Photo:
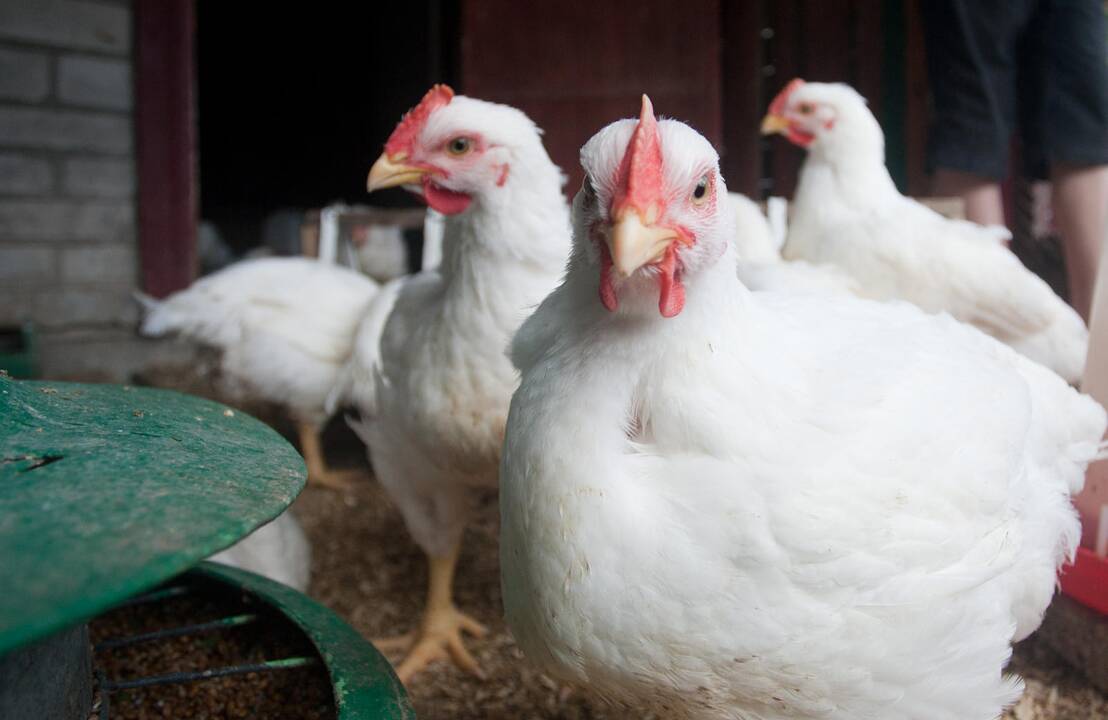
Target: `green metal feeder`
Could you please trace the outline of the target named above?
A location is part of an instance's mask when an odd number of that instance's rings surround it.
[[[223,405],[165,390],[63,383],[18,382],[0,373],[0,589],[0,717],[88,718],[92,701],[91,656],[86,622],[119,605],[152,602],[196,587],[208,593],[221,586],[286,619],[315,649],[298,658],[268,658],[251,668],[208,668],[153,678],[102,678],[100,717],[109,718],[111,696],[126,682],[194,682],[237,672],[292,672],[321,662],[330,677],[336,718],[414,718],[401,684],[375,649],[332,613],[292,589],[246,572],[199,561],[234,543],[285,510],[305,485],[304,465],[292,447],[271,428]],[[154,634],[165,637],[197,632],[196,628],[167,627]],[[239,619],[199,630],[206,633],[246,621]],[[122,643],[155,642],[158,637],[116,639]]]

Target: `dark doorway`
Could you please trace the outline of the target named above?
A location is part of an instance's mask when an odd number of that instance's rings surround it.
[[[319,6],[238,3],[219,0],[196,1],[197,106],[201,219],[215,226],[228,249],[236,256],[261,243],[265,220],[284,210],[292,213],[338,201],[366,203],[365,176],[399,117],[434,82],[454,82],[458,50],[457,3],[444,0],[398,3]],[[410,202],[402,193],[389,193],[373,199],[375,204]]]

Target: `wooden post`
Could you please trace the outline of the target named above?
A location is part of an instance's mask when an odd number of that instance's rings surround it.
[[[11,652],[0,657],[0,718],[46,718],[60,720],[84,720],[88,718],[92,702],[92,680],[91,649],[87,625],[82,624]]]
[[[194,0],[137,0],[135,4],[135,120],[138,190],[138,226],[143,290],[158,298],[188,286],[197,274],[196,234],[197,226],[196,131],[194,117]]]

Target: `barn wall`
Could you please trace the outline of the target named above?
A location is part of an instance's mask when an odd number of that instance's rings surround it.
[[[577,154],[582,144],[604,124],[620,118],[637,116],[642,92],[650,96],[657,113],[689,122],[716,144],[721,141],[719,0],[604,2],[527,3],[510,0],[464,1],[461,18],[461,84],[463,92],[480,98],[512,104],[523,110],[545,130],[545,143],[553,159],[568,174],[567,195],[574,195],[582,179]]]
[[[131,3],[121,0],[4,0],[0,5],[0,328],[33,320],[38,336],[43,375],[119,379],[141,356],[132,337],[137,312],[130,295],[138,281],[133,123]]]
[[[866,96],[890,137],[890,167],[902,187],[917,195],[927,191],[921,167],[927,93],[918,25],[918,0],[692,0],[680,3],[652,0],[605,2],[520,3],[507,0],[462,0],[461,87],[467,94],[518,105],[546,130],[546,144],[554,160],[571,176],[567,194],[574,193],[581,177],[576,155],[582,143],[606,122],[635,114],[639,93],[648,92],[658,112],[690,122],[718,147],[729,188],[754,196],[792,193],[804,152],[777,138],[762,138],[757,128],[771,98],[790,78],[850,82]]]

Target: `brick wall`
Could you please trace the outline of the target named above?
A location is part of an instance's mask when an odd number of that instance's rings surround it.
[[[91,367],[93,348],[113,339],[131,339],[136,310],[129,296],[137,281],[133,140],[132,43],[131,6],[127,0],[3,0],[0,4],[0,326],[32,319],[41,331],[44,369],[59,374]],[[105,374],[118,378],[120,367],[110,367]]]

